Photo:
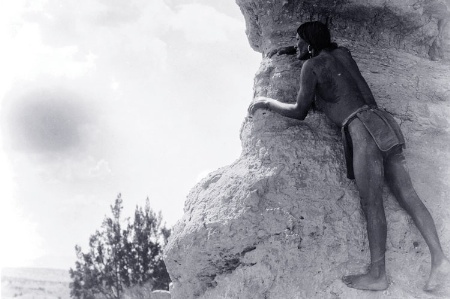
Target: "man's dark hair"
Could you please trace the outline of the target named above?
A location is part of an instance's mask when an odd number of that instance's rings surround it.
[[[329,29],[326,25],[319,21],[314,21],[312,22],[308,22],[304,23],[298,27],[297,32],[300,38],[307,42],[317,53],[324,49],[333,49],[337,48],[337,44],[331,42],[330,33]]]

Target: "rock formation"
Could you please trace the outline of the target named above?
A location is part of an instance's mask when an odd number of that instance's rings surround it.
[[[366,292],[348,288],[339,280],[343,275],[361,272],[369,261],[366,228],[354,182],[346,178],[340,132],[322,113],[311,111],[304,122],[290,119],[259,109],[253,117],[245,119],[241,130],[242,154],[235,162],[212,173],[192,189],[185,204],[185,214],[175,227],[166,250],[165,262],[173,282],[172,298],[268,298],[273,299],[310,298],[434,298],[422,291],[430,266],[430,256],[425,242],[407,215],[386,188],[384,193],[388,230],[386,261],[390,287],[385,292]],[[268,58],[263,55],[274,48],[295,44],[295,29],[306,20],[327,20],[335,41],[351,50],[379,105],[392,113],[400,124],[407,140],[406,158],[416,189],[433,216],[445,250],[450,255],[450,210],[448,206],[450,195],[450,46],[449,1],[425,0],[421,1],[317,0],[294,1],[290,0],[275,1],[237,0],[247,23],[247,34],[251,47],[264,56],[255,78],[255,96],[266,96],[290,103],[295,100],[302,63],[291,56],[275,56]]]

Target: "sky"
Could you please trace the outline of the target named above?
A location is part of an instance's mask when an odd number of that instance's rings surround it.
[[[245,22],[237,5],[231,0],[204,0],[5,0],[0,3],[0,66],[0,162],[1,200],[0,223],[2,240],[0,267],[42,267],[67,269],[74,266],[76,243],[87,249],[88,237],[97,230],[120,192],[124,201],[123,216],[132,216],[136,204],[143,207],[148,196],[153,210],[162,212],[163,218],[169,227],[182,217],[184,202],[189,191],[200,179],[216,169],[230,164],[239,157],[241,150],[239,131],[253,94],[253,78],[262,56],[250,48],[245,33]]]

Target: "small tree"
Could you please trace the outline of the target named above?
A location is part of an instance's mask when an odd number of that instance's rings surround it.
[[[83,253],[80,246],[75,247],[77,258],[74,269],[69,270],[72,281],[70,285],[72,297],[76,298],[91,299],[100,297],[110,299],[121,298],[124,288],[137,284],[150,283],[153,289],[168,289],[170,279],[162,259],[162,248],[159,242],[166,243],[171,231],[161,225],[162,220],[161,213],[157,218],[155,213],[150,208],[149,200],[147,197],[145,210],[136,206],[135,216],[132,224],[127,218],[127,225],[122,228],[121,213],[123,208],[121,195],[119,194],[113,206],[111,206],[112,217],[105,217],[100,230],[90,237],[88,253]]]
[[[142,284],[146,282],[150,282],[154,289],[168,289],[170,281],[162,256],[162,250],[161,241],[165,245],[170,234],[170,230],[166,229],[162,224],[162,217],[160,212],[158,216],[151,209],[149,199],[147,198],[144,210],[137,206],[135,212],[133,224],[129,229],[132,233],[133,238],[131,246],[130,267],[131,265],[131,284]]]

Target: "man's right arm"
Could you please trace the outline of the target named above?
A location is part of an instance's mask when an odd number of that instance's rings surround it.
[[[317,79],[309,60],[303,64],[300,76],[300,89],[296,99],[296,103],[284,103],[270,98],[260,97],[249,106],[248,111],[251,116],[256,110],[262,108],[269,109],[283,116],[296,119],[303,120],[306,116],[310,107],[314,100],[315,92],[317,83]]]

